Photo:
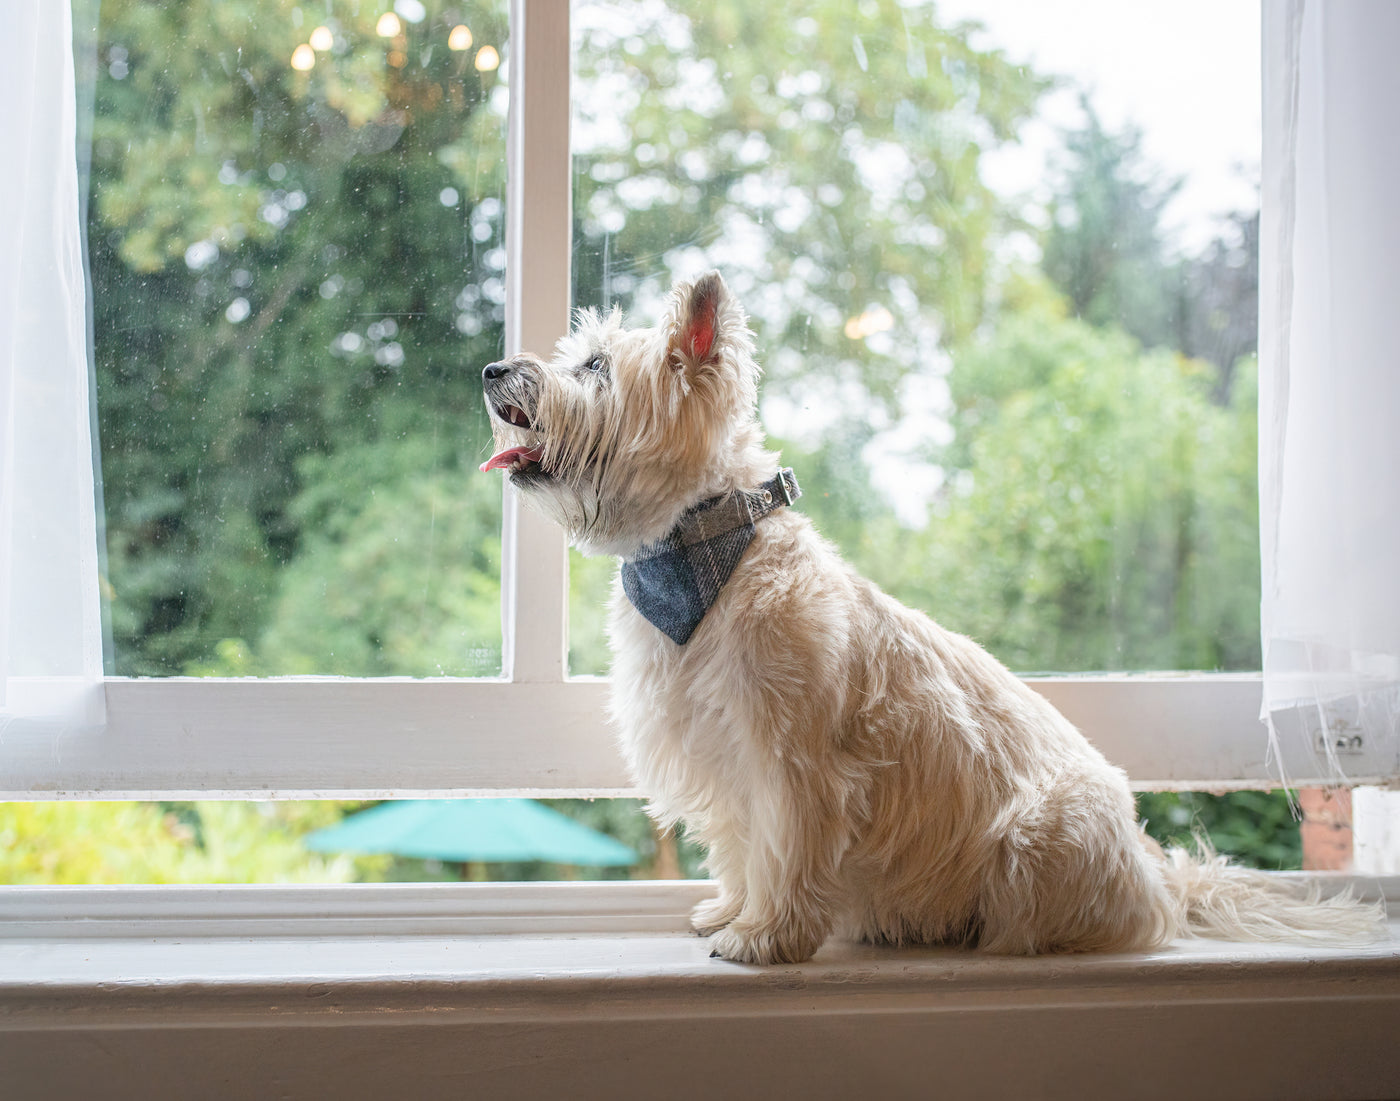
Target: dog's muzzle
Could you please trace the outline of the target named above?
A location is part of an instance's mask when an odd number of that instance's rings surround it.
[[[534,428],[532,418],[521,403],[525,400],[522,393],[524,389],[520,366],[510,361],[497,361],[487,365],[482,371],[483,385],[489,407],[495,418],[518,429],[529,431]],[[539,463],[543,450],[541,445],[530,446],[516,445],[495,454],[479,467],[483,472],[495,469],[506,469],[513,475],[522,473]]]

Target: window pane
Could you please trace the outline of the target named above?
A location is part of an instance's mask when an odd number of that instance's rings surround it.
[[[682,834],[660,834],[635,799],[484,800],[371,803],[340,801],[56,802],[0,803],[0,885],[23,884],[432,882],[462,880],[649,879],[699,878],[702,852]]]
[[[292,4],[275,0],[243,3],[102,1],[96,31],[88,225],[114,672],[139,675],[220,674],[482,675],[500,672],[500,484],[475,473],[490,441],[480,398],[480,367],[502,352],[505,3]]]
[[[623,844],[636,856],[635,862],[595,865],[569,862],[582,859],[570,834],[541,831],[529,840],[538,847],[532,859],[501,860],[486,831],[433,833],[376,844],[362,833],[356,847],[313,837],[312,833],[351,823],[376,804],[344,801],[232,802],[0,802],[0,885],[159,883],[263,883],[494,880],[703,878],[704,850],[682,832],[663,834],[654,827],[637,799],[551,799],[537,803],[584,828]],[[1141,794],[1138,809],[1148,820],[1149,832],[1163,842],[1181,844],[1201,835],[1243,864],[1272,870],[1297,868],[1304,862],[1299,827],[1281,793],[1235,792],[1220,796],[1192,793]],[[425,839],[448,846],[437,858],[405,854]],[[502,806],[503,825],[515,820]]]
[[[1259,668],[1254,340],[1257,278],[1258,7],[1008,2],[748,4],[683,0],[591,0],[575,5],[575,304],[621,307],[649,325],[671,280],[717,266],[749,310],[765,372],[761,409],[771,440],[802,480],[802,508],[865,574],[1022,671]],[[607,572],[573,561],[574,671],[599,672],[606,662],[595,632]]]

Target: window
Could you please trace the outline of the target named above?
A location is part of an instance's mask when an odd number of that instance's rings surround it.
[[[575,5],[574,300],[650,315],[673,278],[719,266],[749,312],[764,369],[762,410],[770,438],[809,490],[798,505],[867,577],[950,628],[972,635],[1016,671],[1256,670],[1260,667],[1254,377],[1258,182],[1257,12],[1244,7],[1212,17],[1212,43],[1194,45],[1193,96],[1152,94],[1171,81],[1184,49],[1143,39],[1142,10],[1027,11],[1000,3],[789,5],[782,20],[760,7],[716,14],[709,5],[601,0]],[[599,673],[596,623],[607,571],[573,558],[574,667]],[[1196,98],[1216,104],[1211,126],[1202,125]],[[1157,33],[1187,34],[1187,19]],[[1117,40],[1123,61],[1101,56]]]
[[[396,11],[309,8],[136,3],[104,6],[97,26],[88,220],[107,555],[105,588],[115,674],[138,676],[206,675],[495,676],[501,671],[499,600],[500,492],[475,470],[488,433],[475,368],[502,355],[505,283],[505,12],[493,2],[447,11],[406,4]]]
[[[1046,1056],[1089,1068],[1086,1084],[1162,1082],[1222,1094],[1237,1080],[1253,1092],[1336,1093],[1340,1057],[1358,1096],[1394,1096],[1395,1061],[1383,1055],[1393,1034],[1393,950],[1195,947],[1170,960],[1068,960],[1023,982],[1000,960],[976,968],[926,955],[913,966],[850,956],[816,964],[799,985],[730,970],[718,989],[699,941],[617,935],[677,929],[706,885],[571,885],[525,888],[5,892],[8,1080],[89,1088],[186,1073],[252,1084],[343,1080],[353,1093],[375,1072],[403,1092],[415,1073],[436,1085],[465,1069],[518,1092],[613,1068],[619,1082],[635,1080],[639,1068],[693,1083],[739,1051],[763,1052],[762,1067],[796,1067],[814,1082],[916,1079],[928,1050],[997,1051],[998,1058],[952,1060],[987,1092],[1014,1096],[1044,1085]],[[603,684],[566,675],[567,557],[556,536],[507,498],[500,511],[504,603],[498,676],[472,680],[109,676],[104,727],[13,722],[0,710],[0,785],[3,797],[324,795],[527,791],[602,793],[624,785],[603,720]],[[559,0],[514,0],[506,64],[513,100],[508,139],[505,346],[545,347],[567,322],[570,256],[569,9]],[[1269,780],[1278,765],[1264,759],[1257,674],[1118,674],[1037,681],[1141,785],[1228,786]],[[1,134],[20,119],[43,120],[5,148],[29,151],[20,171],[0,172],[0,209],[47,189],[37,162],[72,136],[46,110],[72,92],[51,39],[0,68]],[[605,224],[576,270],[610,275],[611,294],[624,293]],[[1118,1030],[1150,1041],[1103,1046],[1106,1014],[1121,1022],[1125,1006],[1149,1007],[1153,1027]],[[31,0],[7,24],[20,43],[59,6]],[[1369,35],[1371,74],[1384,71],[1400,22],[1387,14],[1386,33]],[[286,41],[288,69],[324,40],[307,19]],[[11,245],[26,222],[0,219],[0,283],[16,269]],[[19,429],[11,408],[0,408],[0,470],[8,471]],[[254,320],[252,296],[222,303],[221,325]],[[206,39],[218,38],[220,5],[192,0],[178,7],[207,16]],[[1195,1060],[1175,1059],[1174,1035],[1199,1047],[1205,1033],[1220,1038]],[[1276,38],[1304,11],[1295,3],[1269,7]],[[10,559],[0,552],[0,606],[33,598],[8,587]],[[883,317],[862,307],[856,318],[855,332],[878,336]],[[876,43],[852,39],[857,68],[877,63]],[[642,1046],[630,1042],[642,1016],[666,1021]],[[1394,779],[1393,758],[1367,758],[1368,775]],[[0,632],[0,674],[29,667],[14,657]],[[673,31],[666,10],[646,0],[634,9]],[[0,481],[0,539],[6,532],[12,482]],[[359,339],[384,346],[400,336],[367,324]],[[1305,753],[1284,760],[1298,780],[1318,765]],[[425,2],[397,0],[394,13],[410,25]],[[0,397],[11,395],[8,356],[0,354]],[[1030,1039],[1004,1059],[1008,1026]],[[259,1029],[280,1029],[271,1059]],[[136,0],[105,0],[109,12],[131,11]],[[73,333],[45,332],[46,353]],[[369,1057],[413,1049],[419,1060]],[[867,6],[831,5],[852,20]],[[773,1011],[754,1017],[752,991]],[[1310,18],[1342,6],[1307,5]],[[131,65],[108,51],[104,65]]]
[[[889,80],[933,78],[947,104],[843,102],[825,77],[762,71],[752,55],[721,75],[687,44],[686,9],[635,3],[622,13],[646,34],[617,32],[618,8],[597,2],[573,8],[582,77],[616,89],[624,109],[637,72],[669,77],[677,91],[656,101],[680,120],[676,132],[619,147],[600,97],[579,104],[570,153],[571,16],[563,5],[457,8],[400,0],[392,12],[316,22],[309,6],[277,26],[258,21],[271,71],[237,70],[227,107],[244,128],[204,181],[152,178],[129,181],[130,223],[152,222],[145,242],[93,240],[92,249],[127,247],[134,267],[162,263],[160,221],[140,202],[159,188],[202,230],[183,242],[175,269],[184,309],[207,316],[217,337],[218,376],[240,386],[239,416],[258,426],[226,453],[210,438],[210,481],[234,463],[270,463],[295,479],[297,462],[277,451],[287,436],[316,429],[280,419],[275,358],[254,349],[277,350],[279,295],[300,295],[321,319],[316,353],[345,370],[317,400],[365,410],[364,448],[318,462],[340,462],[361,500],[303,501],[350,526],[368,508],[403,509],[405,543],[462,537],[419,522],[441,507],[444,483],[463,462],[462,442],[441,439],[479,415],[471,391],[498,303],[504,349],[547,349],[566,326],[571,299],[647,305],[672,265],[646,255],[638,226],[676,204],[666,181],[728,173],[723,203],[681,194],[678,207],[698,236],[676,265],[723,260],[742,272],[736,280],[771,341],[772,413],[786,413],[791,452],[802,452],[804,421],[795,386],[820,369],[821,420],[848,405],[849,370],[893,434],[923,395],[989,417],[936,370],[911,389],[901,364],[938,365],[945,336],[979,328],[992,275],[1014,264],[1017,238],[1009,224],[992,233],[980,179],[958,175],[975,151],[1004,141],[1034,89],[1027,75],[954,36],[927,37],[921,8],[841,11],[840,72],[870,74],[901,60]],[[107,725],[54,742],[38,737],[0,741],[4,796],[211,797],[494,793],[615,794],[628,788],[605,722],[605,684],[575,673],[599,673],[595,634],[568,660],[569,561],[558,534],[507,496],[500,508],[484,498],[471,508],[470,539],[500,527],[500,638],[448,636],[443,649],[405,666],[388,662],[384,638],[309,652],[284,639],[279,667],[245,669],[231,631],[211,667],[171,649],[122,656],[126,625],[114,611],[118,665],[106,683]],[[1134,674],[1152,666],[1250,669],[1247,658],[1160,648],[1156,628],[1129,639],[1112,634],[1077,659],[1050,650],[1008,656],[1022,669],[1122,668],[1126,672],[1036,681],[1140,786],[1230,786],[1269,781],[1256,674]],[[470,136],[427,145],[441,172],[365,174],[355,195],[366,234],[384,248],[351,264],[330,245],[299,255],[295,229],[315,212],[309,176],[321,169],[302,135],[319,126],[318,155],[394,150],[457,88],[477,105]],[[104,96],[139,96],[152,118],[179,109],[194,140],[222,105],[204,101],[200,74],[234,30],[219,5],[135,5],[104,4],[104,19],[135,11],[199,28],[204,47],[161,60],[180,80],[142,86],[137,45],[102,41],[94,158],[122,156],[99,113]],[[818,474],[808,505],[862,563],[915,603],[948,579],[907,561],[921,545],[887,506],[862,529],[861,480],[824,505],[854,463],[882,454],[859,435]],[[370,392],[397,386],[420,363],[440,375],[440,408],[410,477],[379,468],[375,442],[406,430]],[[437,272],[429,256],[398,257],[373,204],[381,188],[411,192],[475,266],[470,278]],[[843,148],[824,145],[847,106],[871,125],[847,128],[841,141],[868,142],[869,179],[846,162],[840,181],[788,180],[760,170],[790,142],[818,169]],[[704,124],[717,83],[767,112],[765,124],[705,153]],[[119,401],[146,402],[140,417],[113,409],[106,444],[171,408],[163,380],[134,379]],[[327,573],[360,585],[344,541],[308,570],[303,602],[333,601]],[[127,493],[114,460],[109,488],[127,525],[149,524],[162,539],[159,495]],[[881,240],[897,241],[911,258],[953,254],[967,261],[886,279]],[[155,312],[146,286],[120,286],[94,306],[102,334],[120,325],[108,308]],[[248,602],[271,599],[252,582],[258,564],[225,562],[217,586]],[[824,219],[851,253],[814,262],[803,223]],[[783,19],[783,57],[820,56],[805,17]],[[371,262],[404,267],[403,293],[370,302]],[[576,568],[575,620],[597,605],[598,566]],[[777,295],[754,276],[776,252],[788,254]],[[268,554],[279,553],[276,510],[261,514],[253,503]],[[954,505],[969,483],[950,450],[943,458]],[[241,217],[257,266],[223,243]],[[259,97],[275,83],[296,112],[264,111]],[[907,156],[912,136],[938,152],[924,164]],[[344,303],[361,296],[374,316],[352,322]],[[469,160],[494,142],[505,149],[504,184],[498,159]],[[447,348],[462,356],[465,380],[446,377]],[[216,491],[181,486],[210,496],[205,525],[221,523]],[[180,141],[186,129],[151,126],[150,140]],[[371,55],[388,84],[359,80]],[[985,113],[960,114],[959,97],[975,94]],[[428,571],[415,584],[430,589],[454,575]],[[957,522],[973,549],[977,530],[970,513]],[[1005,283],[1001,293],[1038,294],[1037,287]],[[191,195],[198,187],[217,197],[203,210]],[[174,622],[188,612],[173,598],[164,609]],[[170,673],[270,673],[261,678]],[[944,52],[909,48],[940,40]],[[923,218],[931,205],[952,220]],[[744,27],[719,28],[744,42]],[[723,236],[705,238],[707,217]]]

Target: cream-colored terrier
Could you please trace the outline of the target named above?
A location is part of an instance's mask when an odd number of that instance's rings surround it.
[[[681,821],[706,844],[719,897],[695,910],[692,926],[726,959],[758,963],[805,961],[834,930],[880,943],[962,943],[1000,954],[1145,949],[1188,931],[1234,937],[1278,937],[1309,929],[1335,935],[1370,932],[1377,915],[1356,904],[1291,897],[1259,875],[1177,851],[1165,855],[1140,829],[1126,778],[1050,705],[977,645],[902,605],[853,572],[790,504],[799,490],[765,445],[756,417],[758,369],[744,313],[717,273],[675,289],[666,319],[655,329],[625,330],[618,316],[584,312],[549,364],[525,354],[484,368],[484,386],[499,450],[481,469],[505,469],[526,500],[561,523],[578,549],[623,560],[611,607],[613,709],[628,764],[663,827]]]

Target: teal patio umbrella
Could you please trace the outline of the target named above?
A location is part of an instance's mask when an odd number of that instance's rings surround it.
[[[303,839],[307,847],[320,852],[345,851],[373,854],[383,853],[454,862],[511,862],[536,860],[587,866],[619,866],[636,864],[640,858],[633,850],[613,838],[585,826],[533,800],[513,798],[492,799],[451,799],[390,801],[349,816],[337,825],[314,831]]]

